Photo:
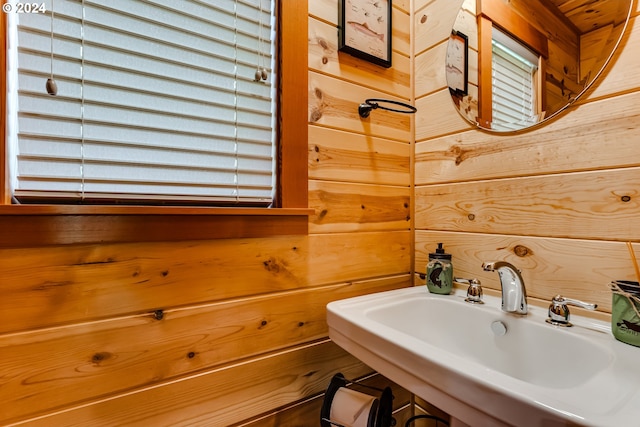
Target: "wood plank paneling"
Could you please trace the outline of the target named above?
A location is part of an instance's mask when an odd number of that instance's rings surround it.
[[[371,373],[371,369],[329,341],[322,341],[257,358],[161,384],[59,411],[27,422],[30,427],[101,426],[125,425],[130,427],[167,426],[226,426],[297,401],[306,396],[317,394],[326,388],[339,366],[345,376],[356,378]]]
[[[311,233],[356,231],[409,230],[410,226],[410,191],[409,187],[378,186],[358,184],[334,183],[315,181],[309,181],[309,206],[315,209],[315,215],[310,218],[310,229]]]
[[[460,133],[416,144],[415,179],[418,185],[447,182],[474,180],[600,169],[618,167],[628,167],[640,165],[640,152],[637,148],[637,129],[640,125],[640,111],[634,107],[640,103],[640,92],[634,92],[613,98],[607,98],[586,104],[572,110],[567,116],[553,122],[536,131],[520,134],[501,136],[475,131]]]
[[[309,23],[309,69],[337,77],[382,91],[408,99],[410,95],[410,84],[411,66],[409,58],[395,52],[392,56],[392,68],[383,68],[374,64],[366,62],[349,55],[338,52],[338,43],[335,27],[310,18]]]
[[[413,43],[413,48],[416,56],[428,49],[448,39],[451,33],[456,16],[464,0],[434,1],[426,1],[422,0],[414,5],[414,25],[415,31]]]
[[[444,135],[462,132],[473,128],[471,124],[465,120],[459,115],[451,98],[450,93],[448,88],[437,91],[427,96],[416,100],[416,104],[419,114],[416,115],[415,122],[415,141],[419,142],[426,139]]]
[[[406,232],[323,235],[295,238],[279,238],[177,243],[173,244],[142,244],[0,250],[0,267],[6,280],[3,284],[4,297],[0,301],[0,329],[5,332],[22,330],[144,312],[152,315],[153,311],[244,296],[317,285],[406,272],[410,270],[410,233]],[[344,249],[353,254],[347,264],[340,259]]]
[[[567,174],[427,186],[416,189],[416,227],[440,230],[511,234],[623,241],[627,240],[640,241],[640,227],[637,223],[640,206],[640,168],[623,169]]]
[[[346,182],[354,182],[387,185],[410,186],[410,166],[411,146],[407,143],[388,140],[367,135],[356,134],[317,126],[309,126],[309,175],[311,179],[316,179]]]
[[[241,359],[323,338],[327,335],[325,306],[332,300],[409,286],[409,274],[390,278],[357,282],[261,296],[206,305],[164,311],[161,320],[147,315],[127,317],[12,335],[0,336],[0,371],[4,372],[0,398],[4,407],[0,415],[0,423],[36,412],[41,412],[114,393],[118,391],[158,383]]]
[[[306,165],[310,179],[292,183],[295,187],[306,186],[319,215],[305,218],[310,235],[209,239],[205,233],[171,242],[141,242],[130,236],[128,243],[77,244],[60,246],[0,249],[3,297],[0,301],[0,366],[5,382],[0,397],[10,408],[0,421],[37,426],[108,425],[151,426],[241,425],[267,419],[280,420],[289,407],[300,409],[287,422],[304,426],[310,413],[317,425],[317,400],[338,370],[351,379],[371,374],[371,369],[326,340],[325,305],[330,300],[412,285],[412,234],[409,225],[413,117],[376,109],[368,120],[358,118],[357,106],[367,98],[388,98],[409,102],[413,97],[412,80],[411,1],[393,2],[393,68],[385,69],[337,51],[337,0],[309,1],[307,20],[295,22],[309,24],[308,40],[287,45],[286,55],[294,54],[300,44],[307,44],[308,94],[299,92],[301,80],[286,86],[308,101],[308,156]]]
[[[640,152],[637,141],[640,77],[635,73],[640,35],[635,18],[625,36],[622,49],[617,52],[605,75],[586,96],[564,113],[533,130],[507,134],[499,134],[469,129],[455,130],[453,118],[435,118],[428,127],[426,118],[416,117],[415,176],[415,272],[424,272],[429,254],[440,241],[453,256],[455,276],[480,278],[484,288],[500,290],[497,274],[484,272],[481,267],[483,261],[506,260],[521,268],[530,298],[549,301],[557,293],[600,304],[598,310],[605,314],[611,310],[611,293],[607,285],[613,279],[633,280],[635,275],[625,241],[632,241],[637,253],[640,242],[637,223],[640,207],[637,201],[640,184]],[[437,102],[430,89],[422,86],[417,98]],[[450,111],[444,97],[438,101],[442,116],[448,116]],[[432,54],[428,50],[420,56]]]
[[[409,141],[411,137],[411,116],[378,109],[372,112],[368,118],[362,119],[358,113],[358,106],[369,98],[383,98],[407,102],[404,99],[358,85],[339,80],[310,71],[309,82],[309,122],[311,123],[374,136],[401,141]]]
[[[483,261],[506,260],[521,270],[529,297],[550,301],[553,296],[557,294],[598,304],[598,311],[611,312],[611,292],[608,285],[612,280],[634,280],[635,273],[625,243],[593,240],[567,239],[559,239],[547,237],[533,237],[522,235],[501,235],[482,233],[451,232],[418,230],[416,234],[416,271],[424,273],[429,254],[437,247],[437,242],[443,242],[447,252],[451,253],[455,276],[481,279],[483,288],[500,290],[498,274],[491,272],[486,272],[481,268]],[[634,243],[634,250],[640,254],[640,243]]]
[[[415,82],[415,89],[417,93],[428,94],[442,89],[447,86],[445,71],[445,67],[441,66],[445,63],[448,42],[444,41],[433,48],[416,57],[414,74]],[[420,115],[424,114],[421,110]]]

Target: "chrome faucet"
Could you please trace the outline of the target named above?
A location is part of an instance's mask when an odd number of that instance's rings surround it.
[[[526,314],[528,310],[525,285],[519,270],[510,263],[502,261],[484,262],[482,268],[486,271],[497,271],[501,282],[502,300],[502,310],[506,312],[522,314]]]

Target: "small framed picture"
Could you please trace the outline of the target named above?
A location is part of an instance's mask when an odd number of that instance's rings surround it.
[[[450,91],[458,95],[467,95],[468,91],[468,37],[464,34],[454,30],[451,34],[447,47],[446,62],[446,78]]]
[[[339,24],[339,50],[359,58],[387,68],[391,66],[392,45],[391,41],[392,31],[392,7],[391,0],[341,0]]]

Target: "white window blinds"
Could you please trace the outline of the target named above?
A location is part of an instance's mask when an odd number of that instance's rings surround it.
[[[47,0],[47,14],[9,14],[9,149],[12,192],[17,199],[41,198],[135,200],[269,204],[273,198],[274,174],[273,30],[272,0],[187,0],[173,1],[151,0],[55,0],[51,27],[51,0]],[[58,86],[57,96],[47,95],[44,85],[51,71]],[[256,67],[265,67],[267,80],[256,80]]]
[[[492,129],[501,130],[511,130],[520,129],[523,124],[537,124],[536,84],[533,76],[537,69],[537,62],[530,52],[512,40],[507,40],[508,36],[498,32],[494,28],[494,35],[492,43]]]

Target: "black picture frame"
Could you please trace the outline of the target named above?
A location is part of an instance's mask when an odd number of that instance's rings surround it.
[[[392,0],[340,0],[339,17],[339,43],[338,50],[388,69],[392,64]]]
[[[453,30],[450,37],[447,48],[446,61],[446,77],[447,83],[451,92],[456,95],[463,96],[468,94],[468,38],[464,33]]]

